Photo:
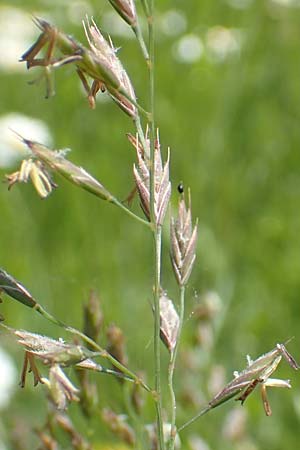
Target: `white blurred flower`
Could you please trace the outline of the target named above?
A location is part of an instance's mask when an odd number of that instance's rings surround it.
[[[0,70],[11,72],[25,72],[26,68],[25,65],[20,63],[19,60],[25,49],[30,46],[33,39],[36,34],[35,30],[30,19],[30,15],[20,9],[4,5],[0,7],[0,52],[1,56],[0,61]]]
[[[66,375],[58,364],[54,364],[50,369],[49,374],[49,379],[45,378],[42,378],[43,383],[48,387],[52,398],[58,410],[64,410],[67,408],[68,402],[75,401],[79,401],[79,397],[77,395],[79,391],[72,383]]]
[[[189,439],[189,443],[191,450],[211,450],[208,444],[198,435],[192,435]]]
[[[206,34],[206,44],[208,52],[208,55],[213,61],[220,62],[224,61],[230,55],[239,51],[241,46],[241,32],[237,30],[233,29],[226,28],[222,26],[216,26],[209,29]]]
[[[170,36],[174,36],[178,35],[182,33],[186,30],[187,24],[187,20],[185,15],[182,11],[171,9],[163,14],[159,19],[158,26],[165,35]]]
[[[0,409],[4,408],[9,402],[14,390],[14,388],[17,384],[17,371],[15,366],[12,360],[8,354],[0,347],[0,405]],[[0,444],[0,450],[1,448],[1,442]]]
[[[42,142],[43,144],[51,146],[52,142],[52,138],[48,127],[43,121],[23,115],[19,113],[12,112],[8,114],[0,116],[0,167],[9,168],[17,161],[23,159],[27,152],[19,137],[14,132],[14,131],[18,133],[23,137],[34,141]]]
[[[222,430],[222,434],[225,439],[231,441],[239,441],[245,437],[247,420],[247,410],[239,407],[233,409],[225,416],[225,420],[223,424]]]
[[[182,63],[190,64],[195,62],[201,59],[203,53],[204,47],[200,37],[194,34],[186,34],[178,41],[173,48],[173,54],[176,60]]]
[[[219,365],[215,364],[217,365],[212,366],[208,380],[207,385],[208,391],[210,395],[214,395],[221,390],[224,385],[226,381],[225,374],[225,370],[223,366]]]
[[[271,0],[271,3],[276,4],[281,6],[292,7],[300,7],[300,0]]]

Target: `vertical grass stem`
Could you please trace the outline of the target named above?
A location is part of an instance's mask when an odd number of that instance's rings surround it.
[[[164,436],[163,431],[162,403],[161,392],[161,365],[160,342],[160,300],[161,257],[161,226],[156,224],[155,211],[155,175],[154,171],[155,165],[155,141],[156,137],[155,128],[155,81],[154,77],[155,57],[154,10],[154,0],[150,0],[147,4],[148,15],[147,20],[148,20],[149,54],[149,94],[150,114],[149,118],[150,138],[150,198],[151,222],[156,225],[154,229],[155,257],[155,271],[154,294],[154,347],[155,377],[156,401],[157,423],[158,446],[159,450],[165,450]]]
[[[171,433],[169,442],[168,446],[168,450],[174,450],[175,440],[177,432],[176,429],[176,409],[177,409],[175,392],[174,389],[174,373],[176,364],[176,360],[181,337],[181,333],[183,324],[184,317],[185,301],[185,286],[180,286],[180,300],[179,321],[179,325],[176,343],[175,347],[171,355],[168,371],[168,385],[170,393],[171,401]]]

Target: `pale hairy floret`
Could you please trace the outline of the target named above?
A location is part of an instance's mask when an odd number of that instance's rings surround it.
[[[167,296],[166,292],[162,292],[160,298],[160,317],[161,321],[160,326],[160,335],[162,340],[170,352],[172,353],[176,345],[179,327],[179,317],[172,300]]]
[[[7,181],[9,190],[14,184],[19,183],[27,183],[30,178],[34,187],[41,198],[46,198],[52,191],[57,186],[53,181],[49,173],[42,162],[37,160],[29,159],[22,161],[19,171],[13,173],[5,176]]]
[[[234,378],[210,400],[207,406],[202,409],[199,413],[179,428],[178,431],[181,431],[212,409],[217,407],[226,402],[230,399],[234,398],[243,404],[250,394],[259,386],[264,409],[267,416],[273,415],[267,396],[267,387],[276,387],[291,388],[289,380],[274,379],[270,377],[276,370],[283,357],[291,367],[296,371],[300,367],[291,354],[287,350],[284,344],[278,343],[275,348],[259,357],[253,361],[247,355],[247,366],[242,372],[234,371]]]
[[[193,229],[192,223],[192,219],[190,203],[190,195],[189,198],[189,204],[187,208],[184,197],[182,196],[179,201],[177,218],[171,217],[170,231],[171,243],[171,261],[178,284],[182,286],[186,284],[191,273],[196,257],[197,231],[197,222]]]
[[[39,358],[46,364],[59,364],[63,366],[68,366],[77,364],[93,356],[97,355],[97,353],[91,351],[82,346],[64,342],[62,339],[56,340],[46,336],[22,330],[14,330],[14,334],[18,337],[18,343],[25,347],[26,351]]]
[[[111,201],[112,196],[101,183],[97,180],[84,169],[83,168],[72,163],[72,162],[65,158],[65,151],[58,151],[50,149],[42,144],[25,139],[21,137],[21,138],[31,151],[33,156],[44,165],[50,168],[53,172],[57,172],[69,181],[104,200]]]
[[[271,416],[272,412],[267,398],[266,387],[278,387],[291,388],[289,380],[274,379],[270,377],[276,370],[283,357],[294,370],[298,370],[299,366],[292,356],[287,350],[284,344],[277,344],[274,349],[253,361],[247,356],[248,366],[241,372],[234,371],[234,379],[229,383],[218,393],[215,396],[209,403],[210,408],[215,408],[229,399],[235,397],[243,404],[248,397],[259,384],[261,388],[261,395],[265,412],[267,416]]]
[[[154,220],[157,225],[162,225],[169,203],[171,192],[171,183],[169,177],[170,151],[168,148],[168,155],[164,166],[162,160],[159,138],[158,133],[154,150]],[[133,169],[136,185],[139,195],[142,208],[148,220],[151,220],[150,196],[150,162],[143,152],[137,139],[134,139],[138,162]]]
[[[108,0],[120,15],[129,25],[134,27],[136,24],[137,18],[136,13],[135,2],[132,0]]]
[[[42,33],[34,44],[22,55],[21,60],[26,62],[28,69],[39,66],[44,68],[44,74],[47,84],[47,92],[46,97],[52,96],[55,92],[51,75],[52,69],[56,69],[65,64],[74,64],[85,89],[88,93],[88,98],[91,106],[95,107],[95,96],[99,90],[103,91],[107,89],[110,95],[123,110],[132,117],[136,117],[136,108],[133,104],[136,100],[133,87],[127,74],[116,54],[116,51],[111,43],[107,42],[92,19],[90,24],[88,19],[83,25],[90,48],[87,48],[77,41],[43,19],[34,17],[34,21]],[[36,57],[44,47],[48,47],[44,57]],[[93,80],[91,89],[89,86],[86,76]],[[58,58],[54,54],[57,49],[63,55]]]
[[[49,379],[45,378],[42,378],[42,381],[49,389],[51,397],[58,410],[66,410],[68,402],[74,401],[78,402],[79,400],[78,395],[79,391],[72,383],[57,363],[50,368],[49,375]]]
[[[91,51],[100,62],[101,66],[106,67],[109,72],[113,73],[117,81],[111,84],[107,81],[103,80],[104,84],[113,100],[128,114],[134,118],[136,114],[136,108],[129,99],[136,100],[136,99],[133,87],[127,73],[124,68],[120,60],[117,56],[117,52],[111,41],[109,42],[105,39],[95,23],[93,19],[91,19],[91,24],[88,19],[83,24],[84,29]],[[95,93],[98,92],[96,88]]]

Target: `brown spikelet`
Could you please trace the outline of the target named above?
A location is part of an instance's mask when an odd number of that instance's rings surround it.
[[[123,19],[131,26],[135,26],[136,24],[137,19],[135,6],[135,2],[132,0],[109,0],[112,5]]]
[[[154,153],[154,177],[155,181],[154,198],[154,218],[156,225],[162,225],[169,202],[171,191],[171,184],[169,178],[169,172],[170,152],[168,149],[168,155],[167,160],[163,166],[159,138],[157,134],[157,139],[155,143]],[[133,170],[137,189],[140,197],[141,206],[147,218],[150,222],[150,163],[141,147],[137,139],[133,140],[131,136],[130,141],[134,143],[136,149],[138,161]]]
[[[68,407],[68,402],[74,401],[77,402],[80,400],[78,396],[79,391],[72,383],[57,363],[51,366],[49,373],[49,379],[45,378],[42,378],[43,383],[48,387],[51,398],[54,404],[58,410],[64,410]]]
[[[87,303],[84,306],[84,333],[88,336],[95,341],[97,341],[102,327],[103,321],[103,314],[100,305],[99,299],[95,291],[91,290]]]
[[[118,105],[129,115],[134,118],[136,115],[136,108],[132,102],[136,101],[134,90],[127,73],[121,63],[112,44],[105,39],[93,20],[88,20],[83,24],[89,47],[89,49],[45,20],[40,18],[35,17],[34,22],[41,31],[41,34],[35,43],[21,56],[20,61],[26,63],[28,69],[35,67],[44,68],[44,74],[47,84],[47,89],[46,98],[55,94],[51,73],[55,69],[66,64],[74,64],[77,72],[85,88],[89,93],[88,98],[91,106],[95,106],[95,99],[96,93],[100,90],[107,90],[109,94]],[[93,80],[92,87],[90,88],[85,76],[89,77]],[[43,50],[45,54],[37,57]]]
[[[83,437],[77,430],[75,425],[72,422],[70,418],[65,414],[61,413],[57,413],[54,418],[58,426],[68,435],[72,445],[72,449],[75,450],[92,450],[92,447]]]
[[[175,275],[178,283],[182,286],[186,284],[191,273],[196,256],[197,232],[197,222],[193,229],[192,224],[192,218],[190,204],[190,197],[189,200],[189,207],[186,206],[184,197],[181,197],[179,201],[177,220],[173,216],[171,219],[170,231],[171,241],[171,259]]]
[[[95,82],[92,87],[95,91],[95,96],[98,90],[103,90],[104,87],[107,88],[109,94],[116,103],[130,116],[134,118],[136,115],[136,108],[129,99],[136,100],[134,89],[127,73],[122,65],[120,60],[117,56],[116,50],[113,46],[111,41],[107,42],[93,20],[91,20],[91,24],[87,18],[87,23],[83,22],[85,33],[92,53],[96,60],[101,64],[104,69],[104,73],[113,74],[113,82],[111,83],[109,78],[101,80],[95,79],[96,85],[96,90],[95,87]]]
[[[126,423],[126,419],[123,415],[119,415],[110,409],[104,408],[102,411],[102,419],[113,433],[120,438],[126,443],[131,446],[134,446],[136,440],[134,432],[132,428]]]
[[[111,324],[108,329],[106,334],[107,334],[108,343],[107,347],[107,351],[116,359],[125,366],[128,364],[128,358],[126,353],[125,344],[125,338],[122,330],[118,326]],[[114,369],[118,371],[117,367]]]
[[[171,299],[167,296],[165,292],[163,292],[160,297],[160,321],[161,319],[160,328],[160,335],[162,340],[170,352],[171,354],[174,349],[176,344],[179,326],[179,317],[177,312]]]

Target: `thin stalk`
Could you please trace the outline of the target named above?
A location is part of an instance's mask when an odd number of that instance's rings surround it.
[[[163,431],[162,403],[161,382],[161,365],[160,342],[160,288],[161,284],[160,280],[161,276],[161,226],[156,224],[155,209],[155,94],[154,72],[155,52],[154,13],[154,0],[149,0],[147,5],[148,13],[148,17],[149,57],[149,95],[150,115],[149,119],[150,131],[150,204],[151,222],[156,225],[154,230],[155,256],[155,269],[154,292],[154,351],[155,373],[156,407],[158,446],[159,450],[165,450],[164,436]]]
[[[148,65],[149,61],[149,55],[147,47],[144,40],[139,22],[137,21],[136,25],[134,26],[132,26],[132,28],[135,34],[139,45],[141,49],[143,55]]]
[[[150,113],[147,111],[134,99],[125,91],[123,90],[115,90],[122,95],[137,108],[137,109],[147,120],[149,117]]]
[[[180,300],[179,321],[179,325],[176,343],[175,347],[171,355],[168,372],[168,383],[171,399],[171,406],[172,410],[171,415],[171,432],[168,450],[174,450],[175,441],[176,435],[176,411],[177,407],[176,402],[176,398],[174,388],[174,373],[176,364],[176,360],[178,352],[178,348],[180,343],[182,329],[184,317],[185,299],[185,286],[181,286],[180,291]]]
[[[144,154],[146,155],[147,159],[150,159],[149,148],[149,147],[147,144],[143,130],[141,123],[140,117],[138,114],[134,120],[134,121],[136,128],[136,132],[137,130],[138,137],[144,150]]]
[[[139,377],[122,364],[104,349],[100,346],[94,341],[86,335],[77,329],[70,326],[61,321],[48,312],[37,302],[34,309],[45,318],[54,324],[62,328],[66,331],[81,338],[85,342],[91,347],[95,349],[99,353],[101,357],[105,358],[118,369],[123,373],[129,377],[138,384],[142,386],[146,391],[153,393],[152,389]]]
[[[148,1],[146,0],[141,0],[142,5],[144,10],[144,12],[147,18],[149,15],[149,10]]]
[[[159,446],[159,450],[165,450],[163,427],[161,385],[161,365],[160,342],[160,302],[159,304],[160,296],[160,284],[161,262],[161,226],[157,226],[154,231],[155,249],[155,273],[154,296],[154,347],[155,369],[155,379],[156,401],[157,425],[157,429]]]
[[[184,423],[181,427],[178,428],[178,433],[180,432],[188,426],[192,424],[194,422],[199,418],[205,414],[212,409],[210,405],[209,405],[204,408],[196,415],[188,421]]]
[[[120,208],[128,215],[144,225],[145,225],[148,227],[152,228],[152,227],[151,223],[143,219],[139,216],[134,213],[121,202],[114,197],[109,201],[114,204]]]
[[[155,132],[155,80],[154,76],[155,62],[155,39],[154,26],[153,22],[154,20],[153,16],[154,12],[154,0],[150,0],[149,3],[148,29],[149,35],[149,102],[150,106],[149,111],[150,118],[149,116],[151,143],[153,147],[153,152],[152,156],[153,160],[153,167],[154,165],[154,154]]]
[[[87,369],[96,372],[104,374],[112,375],[123,380],[124,380],[128,381],[132,383],[136,382],[133,379],[122,373],[114,370],[105,368],[102,366],[97,364],[92,367],[85,367],[79,364],[80,365],[76,365],[76,368],[78,371]],[[98,356],[96,355],[102,356],[102,354],[96,351],[94,356]]]

